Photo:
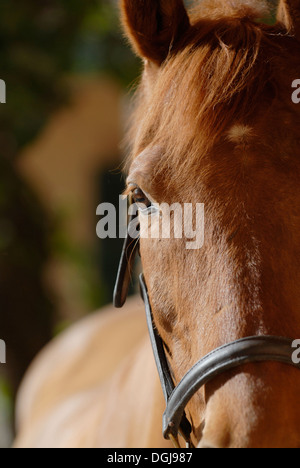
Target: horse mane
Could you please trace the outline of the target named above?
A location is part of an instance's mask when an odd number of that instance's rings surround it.
[[[176,51],[171,50],[155,79],[150,94],[147,90],[146,79],[143,80],[137,92],[137,103],[133,118],[131,137],[135,144],[132,153],[134,157],[150,143],[162,147],[164,155],[160,164],[161,169],[178,164],[181,168],[195,159],[199,160],[199,155],[207,153],[226,130],[236,123],[247,125],[256,114],[256,110],[262,102],[273,98],[276,92],[270,63],[277,54],[271,52],[278,48],[278,42],[273,38],[288,34],[282,25],[268,26],[257,20],[266,12],[265,6],[261,9],[262,2],[221,1],[207,0],[191,10],[190,15],[192,28],[181,41]],[[182,159],[188,153],[188,158]],[[260,6],[259,12],[256,5]]]

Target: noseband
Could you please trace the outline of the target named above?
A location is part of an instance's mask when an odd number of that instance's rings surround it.
[[[201,359],[190,369],[177,386],[175,387],[166,355],[163,341],[158,332],[155,324],[147,288],[143,274],[140,277],[140,290],[145,306],[148,328],[155,360],[160,380],[166,403],[166,408],[163,418],[163,434],[166,440],[171,440],[176,448],[180,448],[179,441],[180,434],[186,442],[187,447],[192,447],[191,437],[192,427],[185,413],[185,409],[192,398],[201,388],[213,379],[227,371],[248,363],[273,361],[289,365],[300,369],[300,364],[295,364],[292,360],[292,339],[273,336],[257,336],[244,338],[225,345],[216,349]],[[127,298],[129,285],[133,271],[135,257],[139,247],[139,237],[131,237],[133,223],[137,224],[132,216],[129,222],[127,236],[125,240],[121,257],[114,294],[114,307],[121,308],[125,303]]]

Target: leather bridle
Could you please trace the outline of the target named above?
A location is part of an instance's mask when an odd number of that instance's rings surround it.
[[[273,361],[289,365],[300,369],[300,365],[292,362],[292,344],[294,340],[275,336],[256,336],[240,339],[216,349],[201,359],[190,369],[176,387],[174,383],[166,355],[164,343],[157,330],[154,320],[147,288],[143,274],[140,277],[140,290],[145,306],[148,328],[155,360],[166,403],[166,408],[163,418],[163,434],[165,438],[171,440],[176,448],[180,448],[179,435],[183,437],[188,447],[193,447],[191,440],[192,427],[185,414],[185,409],[192,398],[201,388],[213,379],[227,371],[248,363]],[[129,220],[127,236],[124,243],[114,293],[114,307],[121,308],[125,304],[133,271],[136,253],[139,249],[139,236],[131,234],[136,231],[137,223],[133,215]]]

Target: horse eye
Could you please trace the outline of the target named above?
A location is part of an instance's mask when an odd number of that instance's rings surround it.
[[[151,202],[140,188],[137,187],[132,193],[133,201],[138,205],[142,205],[142,208],[147,208],[151,207],[152,203]]]

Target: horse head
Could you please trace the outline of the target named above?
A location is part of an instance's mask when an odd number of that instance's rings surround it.
[[[153,231],[158,232],[165,215],[164,210],[148,208],[160,206],[191,205],[193,215],[199,203],[204,205],[204,241],[200,248],[187,249],[187,238],[176,236],[173,228],[169,239],[159,235],[141,239],[140,248],[144,274],[156,328],[162,338],[174,382],[178,383],[194,364],[211,351],[230,342],[250,336],[281,336],[300,338],[300,139],[299,135],[300,107],[292,101],[292,83],[300,77],[300,0],[281,0],[276,24],[268,25],[262,20],[267,13],[256,8],[258,2],[218,1],[204,1],[188,12],[181,0],[122,0],[123,21],[127,35],[135,51],[143,59],[144,67],[131,134],[132,144],[131,166],[128,177],[128,189],[136,203],[146,205],[140,214],[141,229],[151,223]],[[202,447],[300,447],[299,371],[278,362],[248,363],[217,376],[194,395],[187,407],[194,445]],[[174,221],[179,214],[171,209],[171,217]]]

